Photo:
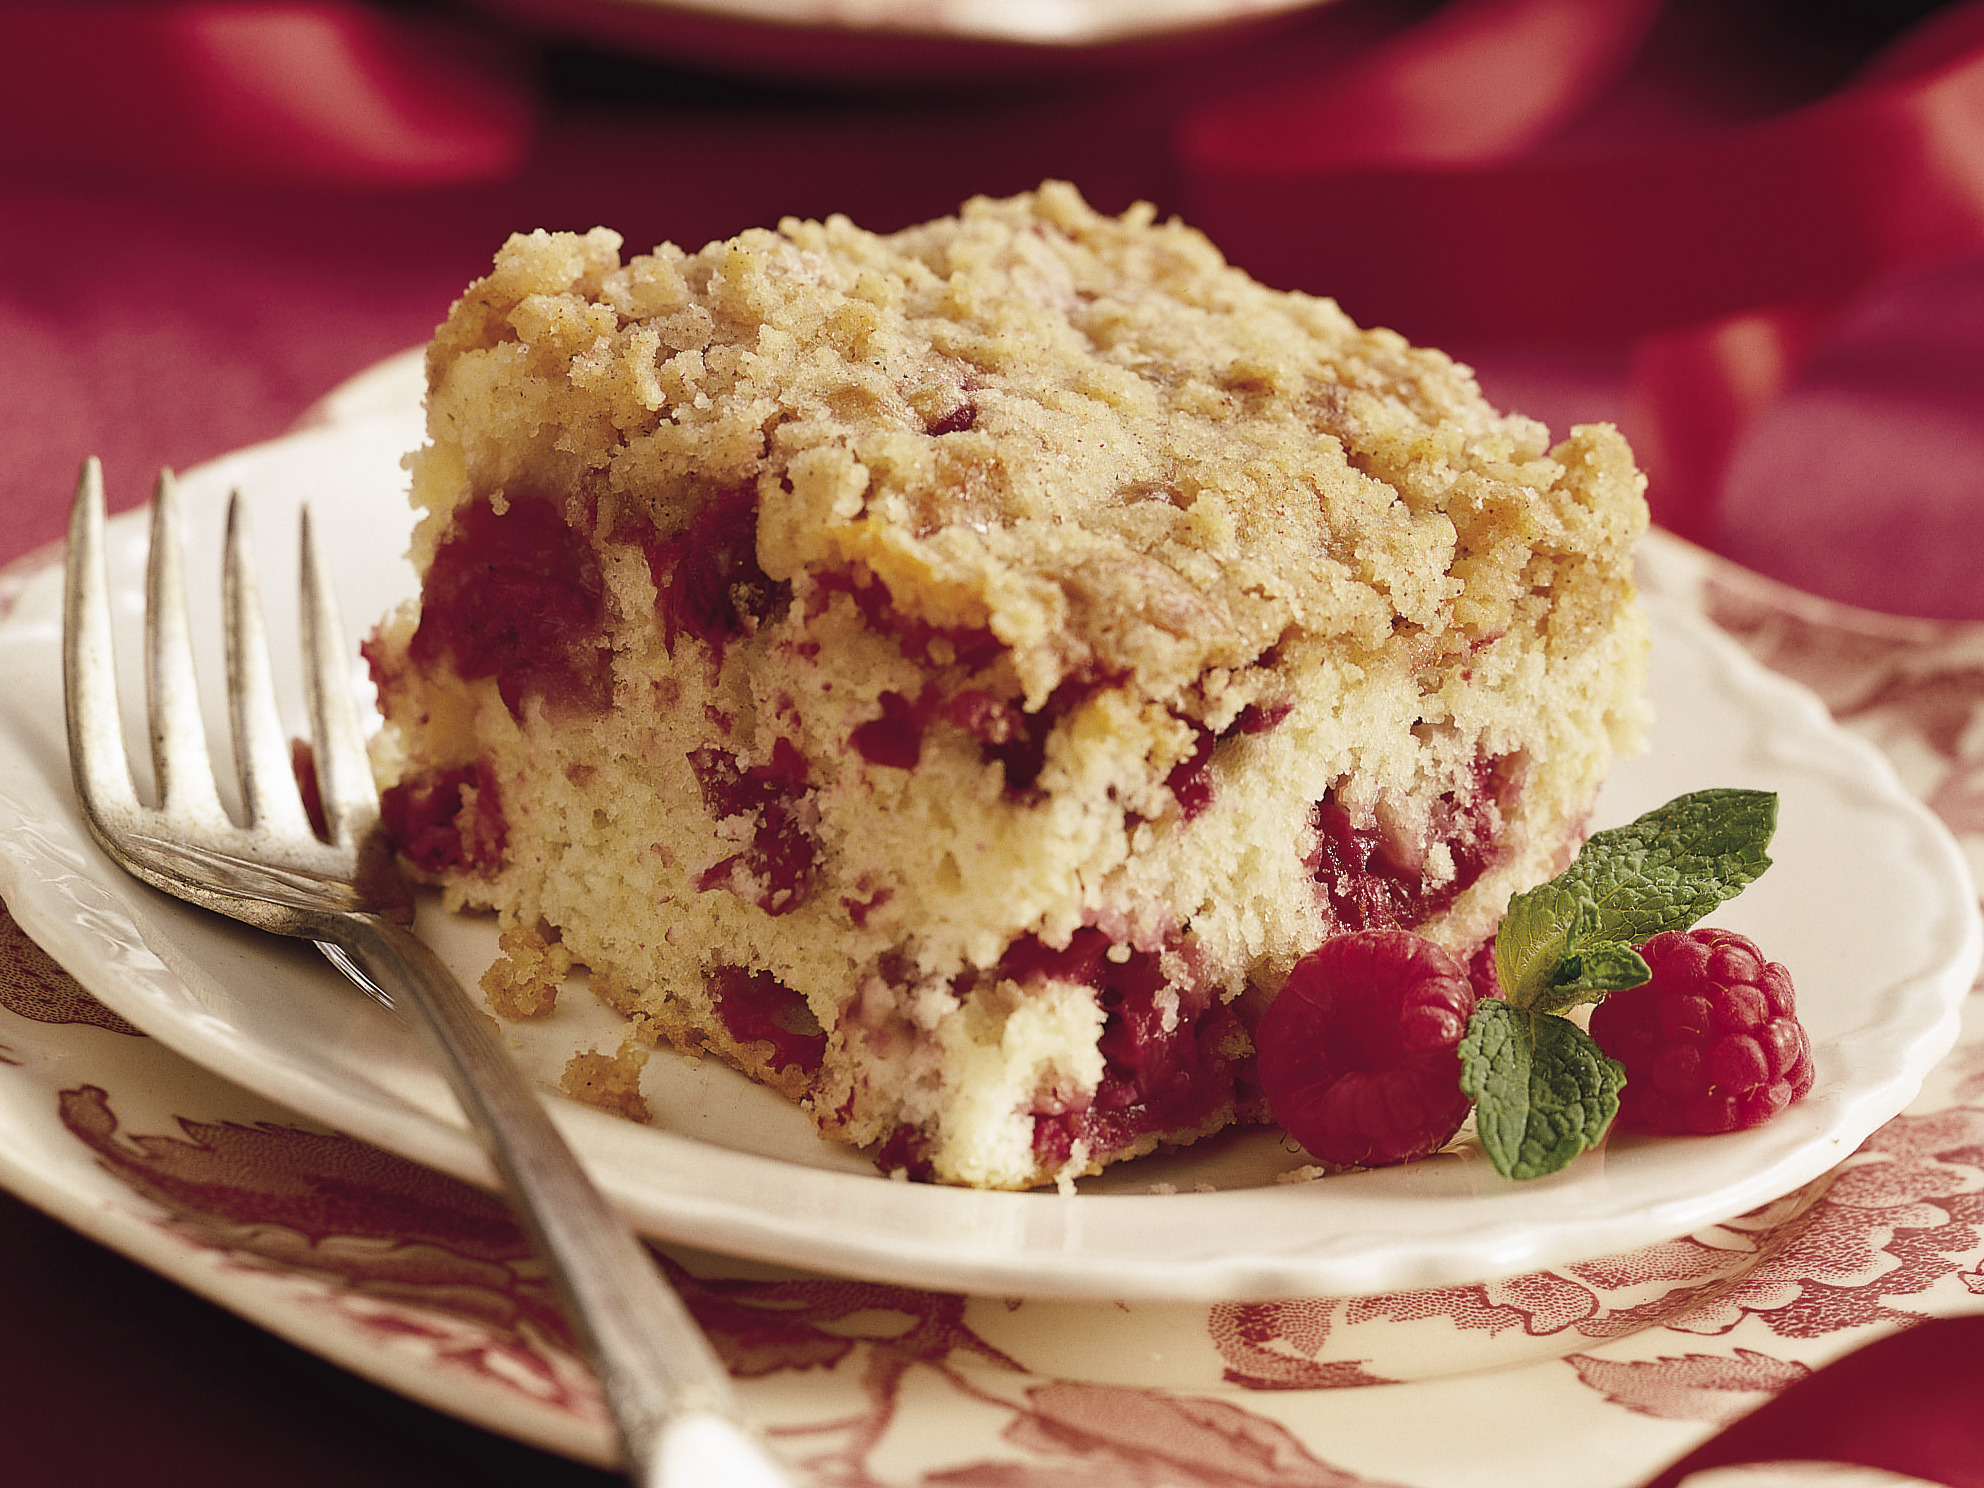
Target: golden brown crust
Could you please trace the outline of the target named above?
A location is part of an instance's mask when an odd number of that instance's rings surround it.
[[[1075,671],[1130,672],[1148,697],[1179,703],[1208,669],[1245,667],[1293,629],[1367,648],[1465,647],[1505,630],[1539,594],[1577,616],[1615,610],[1618,592],[1583,593],[1589,569],[1617,574],[1645,521],[1638,474],[1615,430],[1587,427],[1553,450],[1541,424],[1495,414],[1462,366],[1386,331],[1359,329],[1331,301],[1269,290],[1228,265],[1198,232],[1137,207],[1117,219],[1095,213],[1065,184],[1025,196],[969,202],[958,217],[879,237],[845,221],[790,221],[685,255],[668,245],[621,266],[615,234],[517,236],[455,307],[428,355],[435,443],[415,458],[416,498],[441,515],[471,494],[598,487],[673,532],[710,493],[748,483],[759,500],[758,561],[773,579],[859,563],[881,577],[897,610],[938,625],[987,626],[1011,647],[1031,705]]]
[[[506,927],[499,935],[499,959],[486,970],[478,983],[493,1011],[513,1020],[535,1020],[554,1012],[560,987],[572,969],[572,957],[563,945],[537,925]]]
[[[611,1056],[594,1051],[579,1052],[569,1060],[561,1077],[561,1089],[574,1099],[623,1118],[646,1124],[652,1117],[640,1087],[640,1077],[647,1058],[647,1050],[629,1041]]]

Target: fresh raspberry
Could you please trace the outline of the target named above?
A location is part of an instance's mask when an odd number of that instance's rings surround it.
[[[1275,1119],[1316,1158],[1331,1165],[1373,1167],[1400,1163],[1435,1152],[1451,1139],[1471,1108],[1459,1085],[1461,1066],[1457,1050],[1477,1000],[1465,969],[1443,949],[1409,932],[1372,930],[1333,937],[1299,963],[1260,1021],[1258,1075]]]
[[[1669,1134],[1709,1134],[1754,1128],[1809,1091],[1814,1078],[1809,1039],[1797,1019],[1792,981],[1782,965],[1766,961],[1755,944],[1740,934],[1718,928],[1658,934],[1639,948],[1653,972],[1647,984],[1613,993],[1593,1010],[1589,1031],[1602,1050],[1625,1067],[1627,1079],[1616,1124],[1622,1129]]]
[[[1496,936],[1491,934],[1475,951],[1466,964],[1468,976],[1478,1001],[1491,998],[1500,998],[1505,995],[1500,982],[1496,954]]]

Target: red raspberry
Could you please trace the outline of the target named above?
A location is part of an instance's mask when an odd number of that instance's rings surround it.
[[[1747,1129],[1761,1124],[1810,1090],[1814,1078],[1809,1039],[1796,1017],[1792,982],[1783,966],[1766,961],[1753,942],[1730,930],[1700,929],[1659,934],[1638,948],[1653,972],[1648,983],[1609,995],[1593,1012],[1589,1031],[1602,1050],[1625,1067],[1627,1078],[1617,1122],[1620,1129],[1669,1134],[1709,1134]]]
[[[1281,992],[1262,1017],[1257,1033],[1259,1077],[1275,1119],[1316,1158],[1331,1165],[1373,1167],[1400,1163],[1435,1152],[1451,1139],[1471,1108],[1459,1085],[1461,1067],[1457,1051],[1477,999],[1465,969],[1443,949],[1409,932],[1373,930],[1333,937],[1297,964]]]
[[[1491,934],[1476,950],[1466,964],[1467,973],[1478,1000],[1503,997],[1496,957],[1496,936]]]

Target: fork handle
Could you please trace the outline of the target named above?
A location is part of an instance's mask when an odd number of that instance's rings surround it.
[[[790,1481],[743,1425],[729,1376],[684,1306],[632,1232],[595,1187],[498,1038],[492,1023],[436,954],[408,928],[373,914],[345,914],[325,930],[330,939],[423,1037],[494,1163],[590,1354],[621,1437],[628,1476],[640,1488],[680,1488],[718,1482],[743,1488],[786,1488]]]

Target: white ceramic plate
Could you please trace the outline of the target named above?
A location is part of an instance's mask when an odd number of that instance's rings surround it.
[[[1112,1171],[1076,1195],[983,1193],[884,1181],[856,1154],[819,1142],[796,1109],[711,1063],[656,1056],[647,1087],[658,1125],[644,1128],[555,1098],[556,1116],[608,1192],[646,1232],[726,1254],[983,1295],[1168,1299],[1352,1294],[1484,1280],[1690,1234],[1787,1192],[1827,1170],[1906,1104],[1949,1045],[1980,954],[1975,892],[1956,846],[1870,748],[1836,730],[1810,695],[1765,672],[1686,612],[1655,604],[1655,746],[1607,785],[1597,825],[1621,822],[1683,791],[1715,784],[1772,788],[1783,796],[1776,869],[1716,917],[1791,965],[1816,1053],[1819,1082],[1806,1100],[1760,1130],[1716,1139],[1619,1140],[1546,1181],[1508,1184],[1471,1150],[1400,1168],[1290,1185],[1274,1181],[1304,1161],[1273,1132],[1244,1133]],[[19,923],[104,1002],[196,1062],[287,1106],[418,1161],[488,1184],[491,1172],[408,1033],[299,945],[272,941],[166,899],[121,875],[93,846],[71,800],[61,718],[58,574],[32,578],[0,631],[0,884]],[[231,486],[251,499],[277,656],[295,654],[284,606],[298,503],[309,501],[323,529],[355,640],[413,581],[399,554],[407,524],[398,457],[421,436],[413,408],[360,416],[361,397],[331,411],[345,421],[235,454],[182,477],[206,676],[220,677],[217,607],[221,507]],[[111,524],[132,758],[141,759],[136,650],[145,531],[128,517]],[[582,993],[563,998],[556,1018],[515,1035],[521,1054],[548,1080],[574,1045],[615,1045],[615,1021]],[[494,952],[487,922],[441,920],[423,926],[471,981]]]

